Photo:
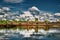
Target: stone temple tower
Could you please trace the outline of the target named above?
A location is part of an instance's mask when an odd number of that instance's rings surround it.
[[[35,18],[35,24],[36,24],[35,28],[35,32],[38,32],[38,18]]]

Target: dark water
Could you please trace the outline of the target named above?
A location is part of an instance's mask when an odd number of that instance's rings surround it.
[[[55,40],[60,40],[60,33],[54,33],[47,35],[43,36],[45,35],[41,35],[35,34],[37,35],[33,35],[30,37],[24,37],[24,36],[19,34],[20,33],[14,34],[10,36],[8,35],[4,35],[4,37],[3,34],[0,34],[0,40]],[[2,37],[3,36],[2,39],[1,39],[1,35]],[[33,37],[34,36],[36,37]],[[40,38],[41,37],[43,38]]]

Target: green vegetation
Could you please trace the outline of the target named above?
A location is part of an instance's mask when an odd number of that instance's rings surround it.
[[[0,20],[0,24],[7,24],[9,21],[10,20]]]
[[[4,20],[0,20],[0,24],[6,24],[8,22]]]
[[[6,24],[10,22],[12,21],[7,20],[0,20],[0,25],[2,24]],[[9,28],[1,27],[3,28],[0,27],[0,30],[5,29],[12,29],[16,30],[18,28],[16,27]],[[12,20],[14,22],[16,22],[20,24],[20,23],[24,21],[20,21]],[[24,28],[19,27],[20,30]]]

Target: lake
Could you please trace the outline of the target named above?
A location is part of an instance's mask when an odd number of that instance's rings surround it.
[[[44,30],[41,34],[41,32],[36,33],[31,31],[28,32],[26,29],[26,31],[25,30],[21,31],[15,32],[17,31],[13,32],[10,32],[12,31],[4,33],[0,33],[0,40],[60,40],[60,33],[56,32],[48,33],[50,32],[44,32]]]

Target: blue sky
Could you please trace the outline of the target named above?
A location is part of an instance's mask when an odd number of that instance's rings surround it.
[[[29,10],[27,9],[33,6],[37,6],[36,7],[43,11],[55,13],[58,13],[56,12],[60,13],[60,0],[14,0],[16,1],[12,0],[11,1],[9,0],[0,0],[0,7],[4,6],[3,7],[5,6],[10,7],[13,11],[17,11],[18,10],[22,11]]]

